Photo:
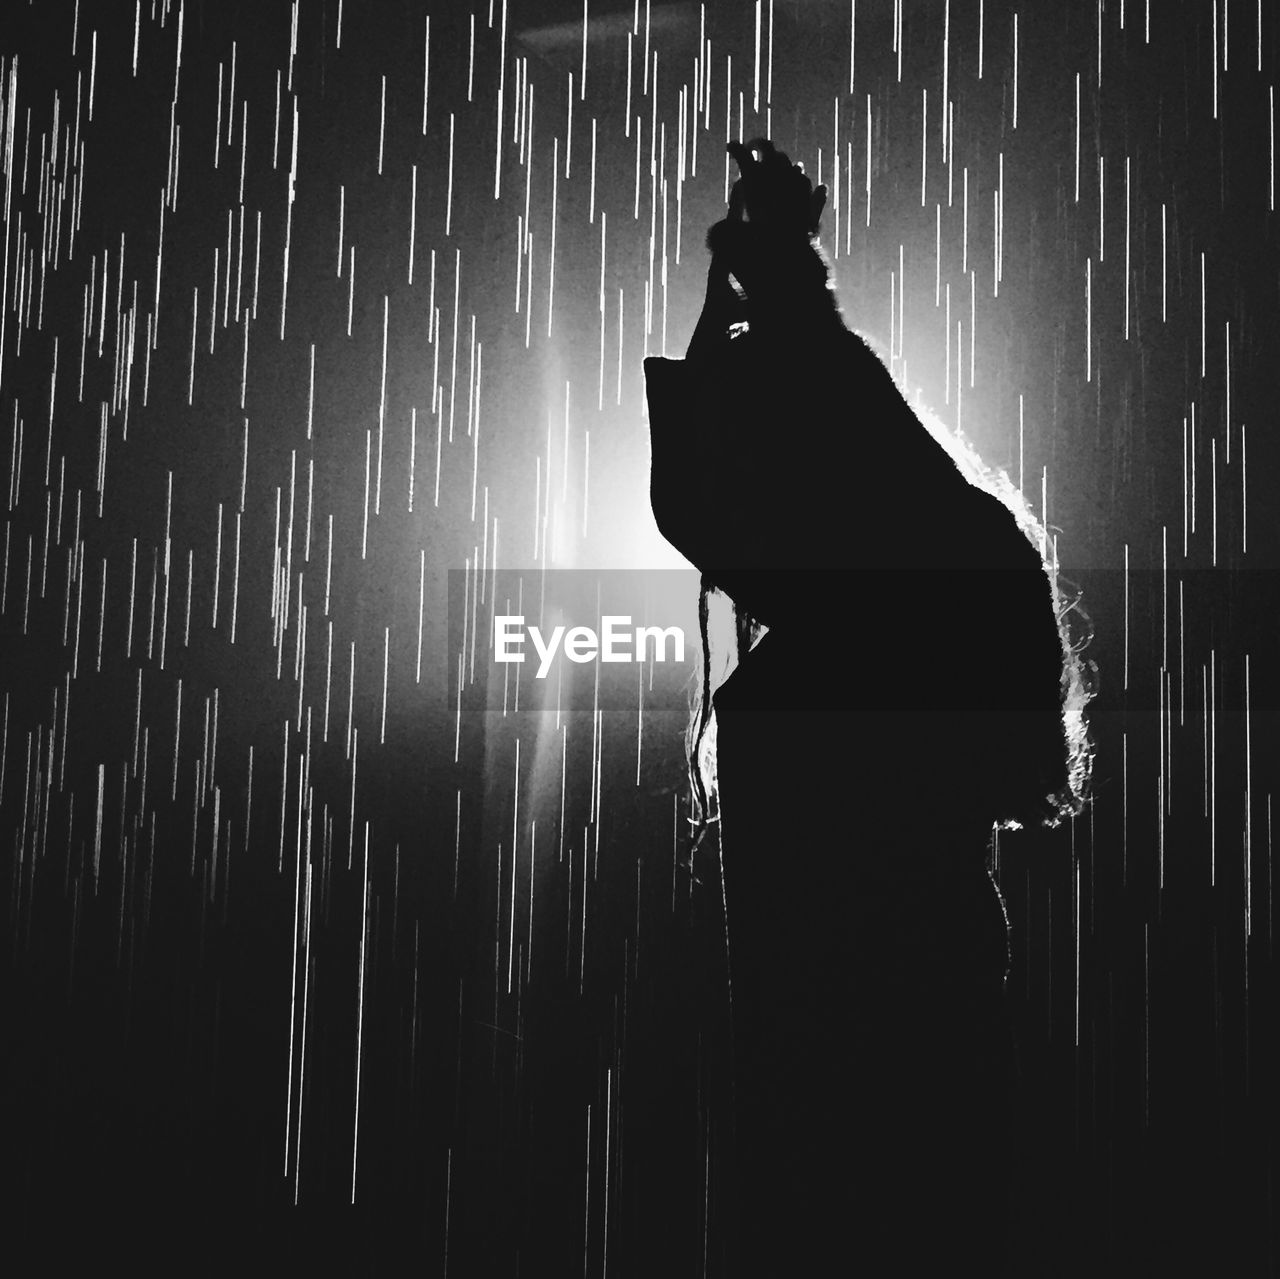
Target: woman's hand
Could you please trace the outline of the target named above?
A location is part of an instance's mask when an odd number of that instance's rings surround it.
[[[742,174],[731,188],[727,217],[711,227],[706,241],[712,253],[705,304],[685,358],[699,360],[710,358],[729,341],[731,328],[745,320],[749,328],[764,331],[775,327],[800,331],[827,324],[838,315],[830,289],[827,265],[815,242],[827,196],[826,186],[814,187],[800,165],[795,165],[765,138],[727,145]]]
[[[742,174],[732,187],[727,217],[710,228],[707,240],[712,256],[706,308],[693,345],[700,352],[713,345],[711,339],[722,330],[721,317],[728,311],[727,298],[752,330],[791,334],[810,333],[841,323],[830,286],[828,264],[815,242],[828,191],[824,185],[814,187],[802,169],[764,138],[727,145]]]
[[[784,240],[816,237],[827,194],[825,185],[814,188],[801,165],[792,164],[787,155],[777,150],[768,139],[757,138],[747,143],[731,142],[726,149],[736,162],[741,175],[731,188],[728,221],[741,223],[745,218],[763,238]]]

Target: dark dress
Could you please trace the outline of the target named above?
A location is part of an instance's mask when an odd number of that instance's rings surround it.
[[[1062,754],[1058,684],[1063,658],[1049,584],[1038,553],[999,500],[968,481],[902,400],[887,370],[858,337],[842,327],[792,341],[741,336],[697,363],[652,358],[645,364],[652,438],[652,503],[660,531],[721,589],[770,628],[714,695],[734,1042],[740,1274],[940,1273],[954,1265],[999,1274],[1008,1160],[1013,1047],[1002,999],[1008,956],[1004,907],[987,868],[991,826],[1043,787],[1038,761]]]

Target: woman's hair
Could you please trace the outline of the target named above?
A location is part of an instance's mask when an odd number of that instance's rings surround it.
[[[1000,804],[992,819],[1007,830],[1033,824],[1053,828],[1082,811],[1088,799],[1094,750],[1084,712],[1094,693],[1095,666],[1082,655],[1093,637],[1092,622],[1081,604],[1081,592],[1058,572],[1056,542],[1005,472],[988,468],[964,436],[954,433],[918,402],[914,407],[917,416],[948,453],[968,480],[996,497],[1012,512],[1021,533],[1037,551],[1050,586],[1061,653],[1061,668],[1058,684],[1058,724],[1039,734],[1040,742],[1012,743],[1013,755],[1038,770],[1040,792]],[[705,573],[700,582],[699,625],[703,656],[698,693],[691,700],[691,713],[685,741],[695,847],[719,816],[715,763],[710,596],[716,587]],[[762,632],[762,623],[734,604],[734,661],[741,662]]]
[[[710,826],[718,822],[719,810],[715,746],[715,722],[713,716],[712,646],[710,640],[710,596],[716,588],[706,573],[701,576],[698,613],[702,660],[698,695],[691,700],[691,716],[686,732],[686,764],[690,781],[692,812],[690,820],[695,832],[695,848]],[[766,627],[734,602],[734,664],[740,663]]]
[[[1010,486],[1011,495],[996,491],[1012,509],[1024,535],[1037,547],[1051,590],[1061,654],[1061,669],[1058,688],[1059,718],[1051,739],[1045,743],[1042,775],[1053,779],[1044,795],[1035,795],[1027,812],[1014,809],[1002,815],[1001,827],[1010,828],[1036,824],[1052,828],[1081,813],[1089,797],[1094,754],[1084,710],[1095,693],[1095,664],[1082,656],[1093,638],[1093,624],[1081,602],[1082,592],[1058,571],[1055,540],[1031,512],[1020,492]],[[1040,763],[1032,754],[1032,764]]]
[[[1089,798],[1094,751],[1084,710],[1096,691],[1096,665],[1083,656],[1093,637],[1092,621],[1082,604],[1082,591],[1059,571],[1055,532],[1034,514],[1024,494],[1003,469],[989,467],[962,431],[951,430],[917,398],[912,410],[934,439],[943,447],[969,482],[997,498],[1012,514],[1020,532],[1036,550],[1050,590],[1060,648],[1061,666],[1058,676],[1058,721],[1041,743],[1025,743],[1031,758],[1027,761],[1048,783],[1026,803],[1013,803],[996,815],[1002,828],[1015,829],[1027,824],[1053,828],[1082,812]],[[1043,753],[1038,759],[1035,754],[1037,744]]]

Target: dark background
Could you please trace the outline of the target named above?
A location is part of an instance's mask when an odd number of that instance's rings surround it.
[[[1272,807],[1277,765],[1277,252],[1273,153],[1276,23],[1245,2],[1018,6],[994,1],[862,3],[844,3],[763,4],[757,108],[754,5],[588,6],[583,92],[583,11],[571,4],[347,4],[325,3],[13,4],[1,29],[5,217],[0,402],[6,496],[0,624],[5,1218],[20,1271],[109,1258],[141,1271],[312,1264],[340,1273],[723,1274],[729,1155],[724,928],[714,841],[688,865],[681,752],[687,690],[668,680],[590,710],[499,709],[482,655],[458,698],[450,570],[476,585],[476,566],[563,570],[679,568],[649,515],[641,357],[682,351],[701,299],[705,229],[723,207],[726,135],[766,133],[834,188],[823,231],[848,321],[877,339],[904,385],[1024,490],[1091,622],[1097,768],[1091,807],[1059,831],[1003,834],[997,868],[1011,918],[1022,1087],[1010,1235],[1015,1274],[1271,1273],[1275,1259]],[[938,618],[939,653],[964,679],[984,679],[982,618]],[[903,520],[925,520],[907,477],[864,474],[849,484],[899,487]],[[852,390],[844,430],[872,431]],[[700,95],[710,40],[710,124]]]

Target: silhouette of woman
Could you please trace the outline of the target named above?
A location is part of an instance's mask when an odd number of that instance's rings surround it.
[[[733,1013],[739,1274],[941,1273],[961,1264],[1000,1274],[1014,1057],[1002,994],[1008,962],[1006,914],[987,865],[994,824],[1050,823],[1079,810],[1089,760],[1082,721],[1064,717],[1064,699],[1082,687],[1044,559],[1008,504],[967,477],[906,404],[884,363],[842,321],[816,236],[825,195],[767,141],[729,145],[740,171],[725,220],[711,228],[707,301],[684,360],[645,360],[652,451],[651,502],[660,532],[703,572],[702,618],[710,586],[732,597],[739,620],[740,662],[714,695],[715,758]],[[697,753],[710,710],[707,664],[690,774],[705,811],[709,802]]]

